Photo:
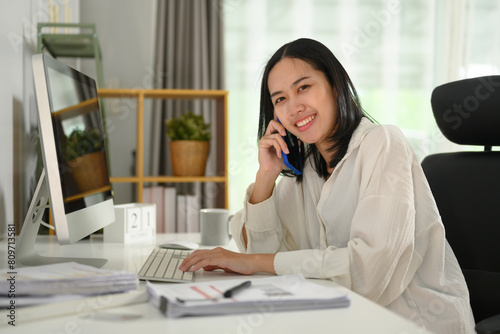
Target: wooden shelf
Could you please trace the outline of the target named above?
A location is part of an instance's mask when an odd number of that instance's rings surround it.
[[[137,196],[136,201],[143,202],[143,196],[144,184],[156,182],[161,183],[194,183],[198,182],[203,183],[210,182],[222,184],[224,189],[216,200],[216,206],[221,207],[228,208],[228,125],[227,121],[228,117],[228,92],[223,90],[198,90],[176,89],[98,89],[98,98],[129,98],[137,100],[137,122],[136,127],[137,131],[136,168],[135,175],[131,176],[117,177],[110,177],[111,183],[135,183],[137,186]],[[217,140],[216,147],[217,156],[215,157],[216,165],[216,176],[192,177],[156,176],[144,176],[144,98],[155,99],[211,99],[216,101],[217,125],[217,133],[224,134]]]
[[[98,89],[98,96],[101,97],[136,98],[140,96],[147,98],[172,99],[226,99],[228,92],[223,90],[200,90],[178,89]]]
[[[75,117],[75,116],[84,115],[89,113],[98,111],[98,98],[93,98],[84,101],[78,104],[60,110],[52,113],[51,115],[56,118],[62,121],[63,120]]]
[[[225,177],[186,177],[164,176],[145,176],[141,178],[132,176],[130,177],[110,177],[111,183],[136,183],[142,180],[142,181],[146,183],[150,182],[173,183],[186,183],[199,182],[203,183],[204,182],[225,183],[228,179]]]
[[[111,191],[111,186],[109,185],[102,187],[88,191],[80,193],[76,195],[70,196],[64,199],[64,203],[67,203],[77,200],[85,199],[84,198],[93,194],[97,194],[108,191]]]

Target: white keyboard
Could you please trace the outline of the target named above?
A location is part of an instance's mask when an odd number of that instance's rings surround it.
[[[140,270],[138,275],[139,279],[151,281],[174,282],[191,282],[193,278],[193,271],[183,272],[177,268],[192,251],[183,250],[156,248],[151,253]]]

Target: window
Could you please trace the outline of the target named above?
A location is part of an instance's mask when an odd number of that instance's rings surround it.
[[[345,67],[358,91],[364,109],[381,124],[395,124],[402,129],[420,159],[431,153],[450,148],[449,144],[436,127],[430,104],[431,90],[439,84],[461,78],[498,73],[500,62],[500,32],[497,23],[500,12],[500,2],[493,0],[438,1],[359,0],[355,1],[327,0],[304,0],[300,1],[278,0],[231,0],[224,2],[226,74],[226,88],[230,91],[229,100],[229,146],[230,208],[234,211],[241,208],[245,189],[253,182],[258,169],[257,132],[260,82],[263,69],[270,56],[285,43],[301,37],[313,38],[327,45]],[[453,35],[459,43],[447,42]],[[465,55],[450,63],[449,58]]]

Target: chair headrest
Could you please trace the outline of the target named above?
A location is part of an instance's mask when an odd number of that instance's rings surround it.
[[[500,146],[500,76],[486,76],[451,82],[437,87],[432,92],[431,103],[433,111],[437,124],[444,136],[454,143],[468,145]]]

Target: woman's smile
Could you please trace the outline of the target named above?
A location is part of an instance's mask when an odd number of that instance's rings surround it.
[[[314,114],[306,117],[296,122],[295,121],[295,125],[300,132],[305,131],[311,127],[312,125],[313,120],[316,118],[316,114]]]

